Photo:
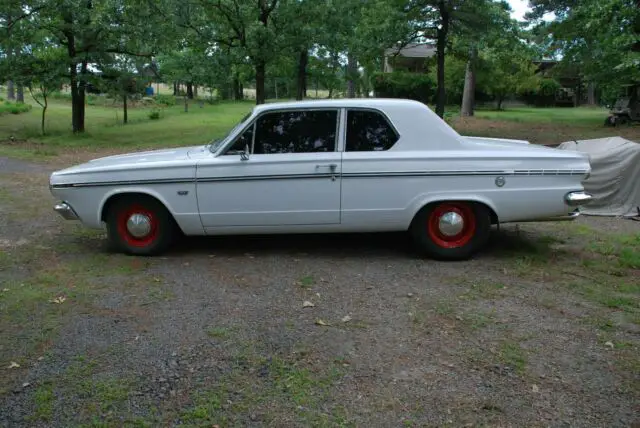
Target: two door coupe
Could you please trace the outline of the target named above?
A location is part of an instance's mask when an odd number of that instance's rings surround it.
[[[492,224],[512,222],[575,219],[579,214],[578,206],[592,199],[583,189],[582,181],[590,172],[589,158],[582,154],[533,145],[525,141],[461,136],[421,102],[393,99],[346,99],[267,104],[256,107],[223,138],[203,146],[141,152],[100,158],[53,173],[50,178],[51,193],[61,201],[54,208],[66,219],[78,219],[89,228],[106,228],[110,242],[126,254],[155,255],[167,250],[176,234],[199,235],[409,231],[424,254],[440,259],[462,259],[470,257],[486,243]]]

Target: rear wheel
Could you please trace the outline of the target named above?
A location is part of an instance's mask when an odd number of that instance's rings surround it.
[[[160,202],[150,197],[135,197],[124,196],[113,202],[108,209],[106,218],[108,239],[117,250],[134,255],[156,255],[167,249],[171,243],[175,234],[175,224],[169,212]]]
[[[433,258],[447,260],[461,260],[469,258],[481,248],[487,241],[490,233],[491,221],[489,210],[483,205],[469,202],[446,201],[427,205],[415,217],[410,230],[414,240],[422,252]]]

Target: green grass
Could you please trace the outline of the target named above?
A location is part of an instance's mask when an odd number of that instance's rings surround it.
[[[526,367],[527,361],[526,355],[524,351],[519,344],[510,341],[506,341],[501,344],[499,351],[499,355],[500,359],[503,363],[512,367],[519,373],[523,373]]]
[[[183,409],[179,418],[184,422],[199,426],[241,426],[249,424],[249,415],[254,415],[261,422],[271,426],[281,425],[284,419],[300,426],[351,426],[340,406],[331,402],[331,389],[340,378],[343,369],[336,365],[330,364],[326,366],[314,365],[275,356],[267,358],[250,353],[241,353],[236,356],[237,365],[218,378],[216,385],[208,385],[194,393],[192,406]]]
[[[22,103],[16,103],[8,101],[2,101],[0,104],[0,115],[9,114],[16,115],[28,112],[33,108],[30,104]]]
[[[160,119],[156,120],[149,119],[149,113],[155,108],[151,107],[133,108],[129,110],[129,124],[122,125],[122,111],[116,107],[86,106],[86,133],[74,136],[71,132],[71,104],[64,100],[52,100],[47,111],[46,127],[47,135],[42,136],[40,132],[41,108],[34,108],[30,112],[15,116],[0,116],[0,142],[12,138],[42,144],[37,148],[45,153],[57,153],[65,149],[88,148],[92,149],[119,148],[131,149],[196,145],[208,143],[211,139],[223,136],[252,108],[252,102],[231,102],[214,105],[204,104],[201,109],[197,103],[191,103],[188,114],[184,112],[183,104],[163,108]],[[5,153],[13,148],[4,146]]]
[[[496,120],[531,123],[555,123],[577,125],[602,125],[604,119],[608,114],[608,110],[601,108],[577,107],[579,108],[547,108],[525,107],[515,107],[502,110],[488,110],[478,109],[475,114],[477,118]]]

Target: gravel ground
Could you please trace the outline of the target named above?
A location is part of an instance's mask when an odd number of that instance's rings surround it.
[[[494,232],[488,249],[471,261],[451,263],[417,259],[404,235],[281,236],[185,239],[165,258],[141,259],[107,253],[102,236],[60,219],[51,212],[45,170],[31,164],[0,158],[0,251],[0,279],[11,293],[19,282],[35,279],[69,298],[55,309],[55,326],[47,334],[29,327],[36,312],[3,327],[0,361],[5,378],[0,399],[1,426],[145,425],[246,426],[629,426],[640,423],[639,318],[628,321],[625,312],[599,304],[572,288],[575,280],[586,286],[599,281],[575,263],[594,236],[640,234],[640,221],[584,217],[572,224],[513,224]],[[640,280],[640,269],[623,271],[625,284]],[[38,337],[34,347],[18,344],[14,338]],[[614,263],[603,255],[594,262]],[[21,367],[7,368],[16,360]]]

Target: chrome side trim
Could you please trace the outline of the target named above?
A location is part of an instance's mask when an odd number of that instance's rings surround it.
[[[132,185],[209,182],[271,180],[331,178],[337,175],[347,178],[406,177],[471,176],[494,176],[498,175],[505,176],[581,176],[586,174],[588,170],[432,170],[427,171],[381,172],[362,172],[327,174],[314,173],[310,174],[298,174],[239,176],[215,177],[204,178],[154,179],[123,181],[97,182],[88,182],[67,184],[53,185],[51,189],[82,187],[113,186]]]
[[[582,191],[578,192],[572,192],[568,193],[565,197],[565,202],[570,206],[577,206],[584,205],[588,203],[593,199],[591,194]]]
[[[64,219],[69,220],[77,220],[78,218],[77,214],[75,212],[71,207],[71,206],[64,202],[59,203],[54,206],[54,211],[61,215]]]

